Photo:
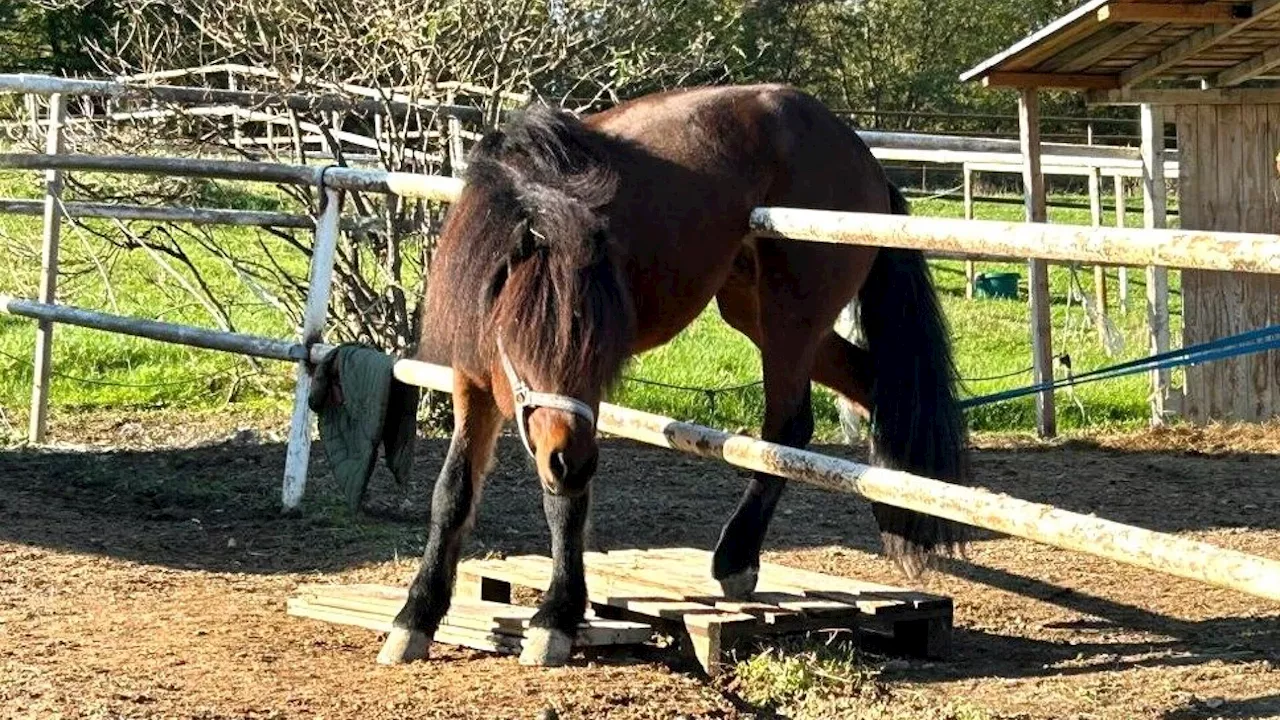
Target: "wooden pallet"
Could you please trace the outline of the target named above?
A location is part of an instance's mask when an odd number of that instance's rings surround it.
[[[376,585],[301,585],[287,604],[290,615],[361,627],[381,632],[389,632],[394,618],[405,602],[408,593],[405,589]],[[472,599],[455,598],[448,613],[434,636],[434,641],[494,652],[519,654],[524,634],[536,608]],[[592,614],[584,621],[575,640],[575,647],[593,647],[642,644],[652,639],[653,628],[645,623],[596,617]]]
[[[585,554],[589,599],[599,616],[647,621],[686,640],[709,675],[717,673],[723,654],[739,643],[761,636],[831,629],[859,630],[892,639],[893,650],[916,656],[939,658],[949,655],[952,624],[952,602],[950,598],[772,564],[762,564],[756,592],[749,603],[726,600],[710,574],[711,553],[691,548],[672,548]],[[491,602],[510,603],[512,586],[546,590],[551,576],[551,558],[529,555],[497,560],[469,560],[459,566],[457,596]]]

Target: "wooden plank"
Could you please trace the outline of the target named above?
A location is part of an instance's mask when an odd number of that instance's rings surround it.
[[[1141,109],[1143,173],[1144,223],[1147,228],[1165,228],[1167,223],[1167,187],[1164,175],[1164,126],[1163,109],[1145,104]],[[1168,270],[1162,267],[1150,266],[1146,269],[1148,321],[1153,355],[1170,350],[1168,302]],[[1151,372],[1152,386],[1152,424],[1165,423],[1168,410],[1166,404],[1169,398],[1171,373],[1168,369],[1160,369]]]
[[[661,576],[661,581],[684,593],[688,600],[709,604],[719,609],[750,614],[761,618],[769,625],[804,626],[807,619],[819,619],[829,623],[837,615],[854,616],[860,614],[856,607],[828,600],[809,598],[799,591],[760,581],[750,603],[729,601],[720,596],[720,588],[710,575],[712,553],[691,548],[673,548],[609,553],[610,556],[624,555],[623,563],[633,562],[632,572]]]
[[[974,209],[974,169],[968,162],[963,165],[963,215],[965,220],[975,220]],[[976,263],[971,260],[966,260],[964,265],[966,282],[966,298],[971,300],[974,296],[976,277]]]
[[[1267,131],[1267,106],[1241,106],[1242,129],[1238,134],[1241,140],[1243,159],[1238,169],[1237,196],[1242,225],[1240,229],[1249,232],[1268,232],[1268,208],[1271,186],[1270,180],[1275,156],[1270,154],[1270,143]],[[1241,365],[1244,383],[1239,399],[1240,419],[1253,422],[1271,418],[1270,379],[1268,356],[1264,353],[1254,353],[1237,358]],[[1268,327],[1270,318],[1270,282],[1268,276],[1255,274],[1240,274],[1243,292],[1242,324],[1245,331]]]
[[[1268,87],[1258,88],[1220,88],[1204,90],[1199,89],[1145,88],[1124,88],[1117,90],[1107,90],[1087,91],[1086,96],[1086,104],[1091,105],[1140,105],[1144,104],[1161,105],[1237,104],[1264,104],[1280,102],[1280,88]]]
[[[1101,174],[1099,169],[1095,167],[1090,170],[1087,182],[1090,206],[1091,223],[1093,227],[1102,227],[1103,211],[1101,197]],[[1101,264],[1095,264],[1093,269],[1094,277],[1095,303],[1100,315],[1106,315],[1108,307],[1106,267]],[[1099,336],[1105,340],[1105,323],[1099,322],[1098,327]]]
[[[313,251],[310,259],[309,280],[300,336],[300,344],[307,346],[321,341],[327,319],[339,233],[339,224],[343,192],[326,187],[323,191],[320,215],[314,235]],[[312,413],[309,403],[312,380],[313,365],[305,360],[297,364],[293,409],[287,446],[281,493],[282,508],[288,512],[300,507],[306,486],[312,439]]]
[[[332,619],[341,616],[347,618],[348,623],[379,630],[390,625],[402,604],[404,598],[392,599],[394,588],[380,588],[375,596],[345,589],[336,589],[330,586],[318,592],[301,591],[290,600],[290,608],[297,609],[297,614]],[[488,602],[459,600],[455,599],[445,617],[441,620],[439,632],[460,636],[496,635],[520,638],[529,627],[537,608]],[[652,627],[642,623],[598,618],[589,616],[580,624],[575,641],[576,646],[593,646],[643,643],[651,639]]]
[[[858,607],[862,612],[873,614],[883,611],[892,605],[899,605],[911,609],[942,609],[952,607],[949,598],[856,579],[816,572],[794,567],[765,562],[760,565],[758,588],[775,589],[800,595],[811,596],[816,592],[842,593],[858,598],[849,603]],[[710,562],[710,554],[705,551],[691,548],[672,548],[659,551],[667,557],[682,557],[698,562]]]
[[[1099,22],[1206,24],[1217,24],[1238,22],[1246,17],[1252,9],[1246,4],[1239,5],[1220,3],[1192,4],[1182,3],[1115,2],[1111,2],[1098,9],[1096,16]]]
[[[1215,229],[1239,230],[1242,224],[1239,200],[1240,169],[1243,162],[1242,118],[1244,106],[1222,106],[1217,109],[1218,144],[1215,159],[1218,180],[1216,202],[1218,208]],[[1215,310],[1218,316],[1219,337],[1243,331],[1244,283],[1240,273],[1223,273],[1220,278],[1222,296]],[[1218,360],[1222,402],[1222,419],[1241,420],[1245,402],[1241,396],[1247,392],[1241,357]]]
[[[43,223],[41,272],[38,299],[42,303],[55,304],[59,271],[59,251],[63,211],[61,207],[64,179],[61,170],[51,169],[45,172],[45,188],[43,202]],[[54,324],[47,320],[40,320],[37,326],[33,364],[33,380],[29,419],[28,440],[37,444],[45,442],[47,424],[49,395],[52,372],[52,352]],[[64,149],[64,127],[66,119],[66,97],[60,93],[49,96],[46,153],[54,156],[62,154]]]
[[[1182,229],[1203,229],[1203,220],[1200,212],[1202,159],[1210,156],[1201,142],[1199,115],[1196,106],[1178,106],[1176,110],[1178,142],[1181,160],[1179,166],[1179,219]],[[1188,346],[1201,341],[1200,299],[1202,271],[1185,270],[1181,272],[1183,307],[1183,346]],[[1193,423],[1205,423],[1206,402],[1203,367],[1197,364],[1184,367],[1183,415]]]
[[[1164,71],[1258,23],[1280,10],[1280,0],[1254,0],[1250,17],[1234,24],[1224,25],[1214,25],[1200,30],[1122,73],[1119,78],[1121,88],[1127,88],[1157,76]]]
[[[1038,91],[1024,88],[1019,97],[1020,142],[1024,161],[1024,190],[1028,223],[1043,223],[1047,222],[1047,202],[1043,175],[1041,171],[1040,122],[1040,108]],[[1048,262],[1034,259],[1029,262],[1029,286],[1034,371],[1034,378],[1037,383],[1049,382],[1053,377],[1053,362],[1048,271]],[[1041,437],[1052,437],[1056,435],[1056,416],[1053,390],[1040,392],[1036,397],[1037,411],[1037,428]]]
[[[1223,70],[1213,77],[1209,84],[1215,87],[1224,87],[1233,86],[1251,80],[1268,72],[1280,66],[1280,46],[1275,46],[1253,56]]]
[[[710,572],[711,562],[710,555],[702,552],[696,558],[685,555],[665,555],[662,550],[637,551],[585,554],[589,582],[596,576],[603,575],[637,583],[646,586],[655,585],[674,592],[686,600],[704,604],[725,612],[748,614],[758,618],[768,624],[777,624],[796,619],[800,612],[754,598],[748,601],[731,600],[723,597],[719,584],[712,578]]]
[[[1280,103],[1267,105],[1267,135],[1269,140],[1268,155],[1272,164],[1269,167],[1270,187],[1267,226],[1272,229],[1280,228],[1280,158],[1280,128]],[[1269,362],[1271,412],[1273,417],[1280,413],[1280,349],[1274,349],[1268,352]],[[1270,276],[1268,283],[1270,291],[1269,314],[1269,324],[1280,324],[1280,276]]]
[[[1222,139],[1218,131],[1218,106],[1203,106],[1198,109],[1202,148],[1210,154],[1201,156],[1206,160],[1201,166],[1199,184],[1201,196],[1199,212],[1206,229],[1216,229],[1221,227],[1220,215],[1221,209],[1218,199],[1218,178],[1219,144]],[[1224,272],[1213,272],[1200,274],[1199,311],[1201,334],[1206,341],[1221,337],[1225,331],[1219,310],[1223,300]],[[1211,419],[1224,417],[1225,407],[1230,398],[1224,395],[1225,384],[1222,365],[1218,363],[1209,363],[1202,366],[1202,371],[1207,402],[1205,410],[1206,417]]]
[[[707,604],[685,600],[679,593],[655,584],[640,584],[605,575],[595,575],[588,578],[588,595],[591,602],[614,606],[640,614],[676,621],[687,614],[721,615],[726,621],[749,620],[759,622],[754,616],[741,613],[721,611]],[[469,561],[460,566],[459,572],[496,578],[518,585],[543,590],[550,586],[551,559],[538,556],[521,556],[503,561]]]
[[[1061,53],[1041,66],[1043,71],[1074,73],[1093,66],[1097,63],[1121,51],[1157,31],[1162,27],[1162,23],[1144,23],[1124,30],[1098,42],[1081,43],[1084,47],[1073,48],[1071,53]],[[1102,33],[1097,33],[1098,38],[1104,37]]]
[[[1109,74],[1016,72],[991,72],[982,77],[981,82],[984,87],[996,88],[1000,87],[1032,89],[1036,88],[1051,89],[1100,90],[1118,89],[1120,85],[1119,76]]]
[[[1127,213],[1125,179],[1117,174],[1113,177],[1114,185],[1115,211],[1115,224],[1117,228],[1125,228]],[[1127,313],[1129,309],[1129,289],[1128,268],[1121,265],[1118,269],[1118,301],[1122,312]]]
[[[348,625],[360,627],[378,632],[390,632],[392,625],[391,619],[375,616],[369,614],[311,605],[306,600],[298,598],[289,598],[286,605],[288,615],[319,620],[330,623]]]

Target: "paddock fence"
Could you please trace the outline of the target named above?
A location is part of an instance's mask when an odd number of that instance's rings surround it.
[[[602,431],[744,467],[997,531],[1280,601],[1280,562],[975,489],[823,456],[608,404],[601,412]],[[56,154],[0,154],[0,169],[177,175],[315,186],[322,189],[323,202],[315,227],[308,296],[298,342],[202,329],[57,305],[51,296],[37,300],[0,298],[0,311],[37,320],[42,328],[67,323],[188,345],[297,363],[297,378],[282,490],[282,507],[298,508],[304,496],[312,435],[312,418],[307,403],[313,363],[330,349],[322,343],[343,193],[370,192],[448,202],[460,193],[461,181],[451,178],[338,167],[289,166],[266,163]],[[1075,262],[1119,263],[1280,273],[1280,236],[1164,230],[1124,231],[1102,228],[940,220],[926,218],[759,207],[750,219],[755,231],[798,241],[846,243]],[[452,387],[450,369],[402,359],[394,366],[398,379],[445,392]],[[44,205],[46,219],[57,225],[59,197],[51,191]],[[46,277],[56,276],[56,244],[46,244]]]
[[[318,142],[319,157],[346,166],[386,164],[392,136],[404,139],[415,133],[422,142],[433,139],[444,143],[443,153],[405,147],[402,160],[430,172],[447,164],[456,172],[465,168],[465,143],[478,138],[459,123],[486,121],[486,111],[451,102],[460,97],[490,97],[494,108],[525,102],[528,97],[453,83],[433,87],[431,97],[416,97],[400,88],[375,88],[345,84],[321,84],[315,94],[244,89],[250,77],[270,82],[288,80],[274,70],[231,64],[219,64],[106,80],[80,80],[28,74],[0,75],[0,92],[19,93],[29,99],[30,135],[42,129],[35,97],[50,97],[45,128],[47,154],[62,153],[64,128],[75,123],[133,122],[192,114],[230,119],[230,146],[240,157],[259,158],[254,148],[286,142]],[[979,174],[1019,174],[1025,165],[1018,140],[865,130],[858,132],[881,163],[919,162],[938,167],[960,167],[963,178],[961,192],[965,219],[975,218],[976,185]],[[45,217],[46,234],[59,232],[51,224],[55,206],[66,216],[296,228],[309,227],[309,219],[233,210],[176,208],[61,202],[61,170],[53,170],[44,202],[7,198],[0,199],[0,210]],[[1042,174],[1087,178],[1091,223],[1100,227],[1103,219],[1103,180],[1113,178],[1116,224],[1122,227],[1127,216],[1126,180],[1143,177],[1144,162],[1139,148],[1045,142],[1042,159]],[[1118,307],[1126,313],[1131,307],[1129,268],[1122,264],[1115,270],[1117,290],[1109,292],[1108,266],[1098,262],[1093,268],[1093,306],[1105,317],[1115,293]],[[1146,301],[1153,349],[1168,351],[1168,287],[1160,286]],[[977,252],[934,251],[932,257],[964,261],[965,296],[973,298],[978,278],[978,263],[1001,258]],[[1044,358],[1051,357],[1052,331],[1047,328],[1031,337],[1038,374],[1053,372]],[[1162,418],[1169,391],[1167,378],[1154,380],[1153,417]],[[1048,306],[1048,288],[1028,281],[1027,292],[1032,308]],[[1161,160],[1162,178],[1178,177],[1177,151],[1168,151]],[[298,111],[316,112],[330,119],[313,127],[297,122]],[[226,87],[153,84],[194,77]],[[78,114],[70,113],[66,98],[97,99]],[[344,229],[370,227],[374,218],[346,218]],[[445,119],[443,132],[421,119],[424,112]],[[1055,402],[1050,392],[1040,398],[1041,414]],[[364,126],[353,126],[349,114],[364,113]],[[265,168],[253,177],[270,181],[272,171]],[[1168,194],[1164,179],[1159,180],[1163,192],[1149,193],[1152,198]],[[419,117],[415,131],[404,118]],[[292,138],[271,129],[282,128],[294,133]],[[261,127],[263,134],[254,137],[249,128]],[[122,169],[129,161],[110,160]],[[399,127],[390,127],[395,117],[402,118]],[[32,414],[39,421],[44,410]]]
[[[365,169],[230,161],[60,154],[61,93],[45,86],[51,97],[48,154],[0,154],[0,169],[44,170],[46,174],[44,272],[40,300],[0,298],[0,312],[38,320],[44,353],[50,349],[52,323],[63,323],[297,364],[297,380],[282,487],[282,507],[291,511],[302,503],[310,454],[312,417],[307,405],[312,365],[330,349],[322,343],[344,192],[370,192],[444,202],[455,200],[463,185],[459,179]],[[55,303],[61,172],[135,173],[291,184],[321,188],[323,199],[315,227],[306,304],[298,341],[285,341],[79,309]],[[622,407],[605,404],[599,426],[605,432],[758,470],[985,528],[1280,601],[1280,562],[983,491],[789,448]],[[1280,273],[1280,235],[1114,229],[1035,224],[978,222],[762,207],[750,215],[754,231],[798,241],[852,243],[956,254],[1093,263],[1148,265]],[[911,138],[893,133],[867,134],[867,141],[885,151],[912,144],[939,152],[1008,152],[1007,141],[933,136]],[[1110,148],[1101,159],[1095,146],[1046,146],[1046,154],[1070,164],[1131,163],[1135,151]],[[399,359],[395,374],[406,382],[447,392],[453,387],[449,368]],[[47,376],[37,372],[34,398],[47,400]],[[300,215],[279,222],[301,225]],[[17,209],[32,214],[31,204]],[[0,75],[0,91],[9,79]]]

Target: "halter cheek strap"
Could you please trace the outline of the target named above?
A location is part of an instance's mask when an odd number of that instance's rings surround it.
[[[595,415],[591,407],[578,399],[559,394],[535,392],[519,378],[499,338],[497,346],[505,375],[512,390],[516,424],[523,444],[531,457],[536,457],[528,437],[527,418],[526,411],[540,407],[568,412],[583,418],[595,429]]]

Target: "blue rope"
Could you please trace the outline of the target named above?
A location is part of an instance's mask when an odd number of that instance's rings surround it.
[[[1077,375],[963,400],[960,407],[967,408],[999,402],[1084,383],[1113,378],[1154,370],[1208,362],[1220,359],[1259,352],[1280,347],[1280,324],[1214,340],[1102,368]]]

